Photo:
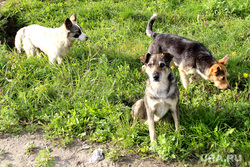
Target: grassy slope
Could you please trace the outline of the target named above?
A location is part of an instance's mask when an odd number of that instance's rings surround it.
[[[200,154],[222,155],[224,160],[228,154],[242,154],[244,161],[244,166],[250,158],[248,152],[250,148],[249,137],[250,120],[249,85],[249,77],[244,78],[243,73],[250,74],[249,55],[249,37],[250,21],[249,2],[244,0],[220,1],[213,0],[207,1],[145,1],[141,0],[133,1],[92,1],[84,2],[72,0],[66,1],[35,1],[24,0],[19,2],[14,0],[6,3],[1,13],[3,19],[0,22],[2,26],[6,21],[6,17],[16,17],[18,27],[31,24],[38,24],[50,27],[56,27],[61,26],[65,18],[76,12],[79,25],[90,38],[87,43],[76,42],[62,66],[52,66],[48,64],[47,58],[35,58],[26,59],[25,53],[20,57],[15,53],[7,50],[6,45],[2,44],[0,52],[0,131],[15,133],[25,130],[29,132],[35,130],[38,126],[44,129],[47,136],[52,138],[61,137],[65,144],[75,137],[92,141],[113,143],[114,147],[107,151],[108,156],[117,159],[121,154],[130,152],[147,156],[149,152],[155,152],[164,160],[200,160]],[[155,11],[159,15],[154,25],[155,32],[167,32],[177,34],[204,43],[217,59],[222,58],[226,53],[231,55],[227,65],[231,90],[221,91],[217,89],[209,82],[202,80],[190,86],[189,90],[185,90],[179,82],[180,96],[181,132],[178,134],[173,131],[173,122],[168,129],[165,124],[157,126],[158,147],[153,149],[149,147],[148,127],[142,123],[138,123],[131,129],[132,121],[130,114],[131,107],[136,100],[142,97],[144,93],[146,76],[141,70],[141,64],[138,58],[145,53],[152,40],[144,34],[148,20]],[[179,74],[176,67],[173,72],[179,79]],[[224,163],[220,161],[215,163]]]

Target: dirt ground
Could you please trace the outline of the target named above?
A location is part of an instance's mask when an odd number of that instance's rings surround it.
[[[182,166],[179,164],[169,164],[147,159],[141,157],[131,156],[125,156],[121,158],[119,162],[113,162],[107,158],[97,163],[91,164],[89,162],[90,159],[94,150],[98,148],[106,148],[106,145],[90,145],[89,144],[90,148],[86,148],[86,143],[78,140],[75,141],[66,148],[55,146],[51,141],[44,139],[42,131],[38,131],[32,134],[21,133],[17,137],[9,134],[4,134],[0,136],[0,167],[32,167],[39,163],[37,158],[41,154],[42,150],[49,150],[50,157],[49,155],[48,159],[53,157],[54,161],[52,166],[55,167],[120,167],[124,166],[129,167],[154,167],[177,166]],[[27,154],[28,149],[32,144],[35,148]]]

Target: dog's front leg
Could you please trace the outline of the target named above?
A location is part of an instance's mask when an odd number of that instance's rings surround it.
[[[63,58],[59,56],[55,58],[57,59],[56,60],[59,65],[62,63],[63,59]]]
[[[153,112],[151,108],[147,108],[148,123],[149,129],[149,133],[151,142],[152,144],[155,140],[156,142],[156,134],[154,124],[154,110]]]
[[[182,62],[179,67],[180,77],[183,85],[185,89],[187,89],[188,83],[188,78],[183,66]]]
[[[179,109],[177,105],[176,107],[171,109],[172,116],[174,120],[175,126],[175,130],[178,131],[179,129],[180,120],[178,119],[180,119],[179,116]]]

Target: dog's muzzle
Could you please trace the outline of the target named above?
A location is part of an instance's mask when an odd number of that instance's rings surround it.
[[[83,32],[77,39],[82,42],[89,40],[88,39],[88,38]]]
[[[155,72],[152,77],[153,77],[154,81],[159,82],[160,78],[160,73],[159,72]]]

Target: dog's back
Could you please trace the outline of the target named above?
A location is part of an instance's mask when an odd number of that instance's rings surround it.
[[[180,65],[181,62],[184,61],[191,66],[195,66],[195,60],[200,60],[201,57],[205,56],[207,59],[207,61],[216,61],[216,60],[206,48],[203,44],[183,37],[177,35],[166,33],[157,33],[152,30],[152,28],[153,24],[156,19],[157,15],[155,13],[150,19],[146,29],[146,32],[148,36],[154,39],[148,50],[149,53],[153,54],[157,54],[165,52],[167,52],[175,56],[173,58],[175,64]],[[211,65],[211,62],[207,62],[210,63]]]
[[[25,35],[31,40],[33,45],[41,50],[47,55],[51,55],[54,53],[59,54],[57,55],[65,54],[69,51],[70,47],[67,47],[72,45],[74,41],[70,41],[67,36],[67,33],[63,27],[55,28],[49,28],[37,25],[31,25],[26,28],[26,30]]]

